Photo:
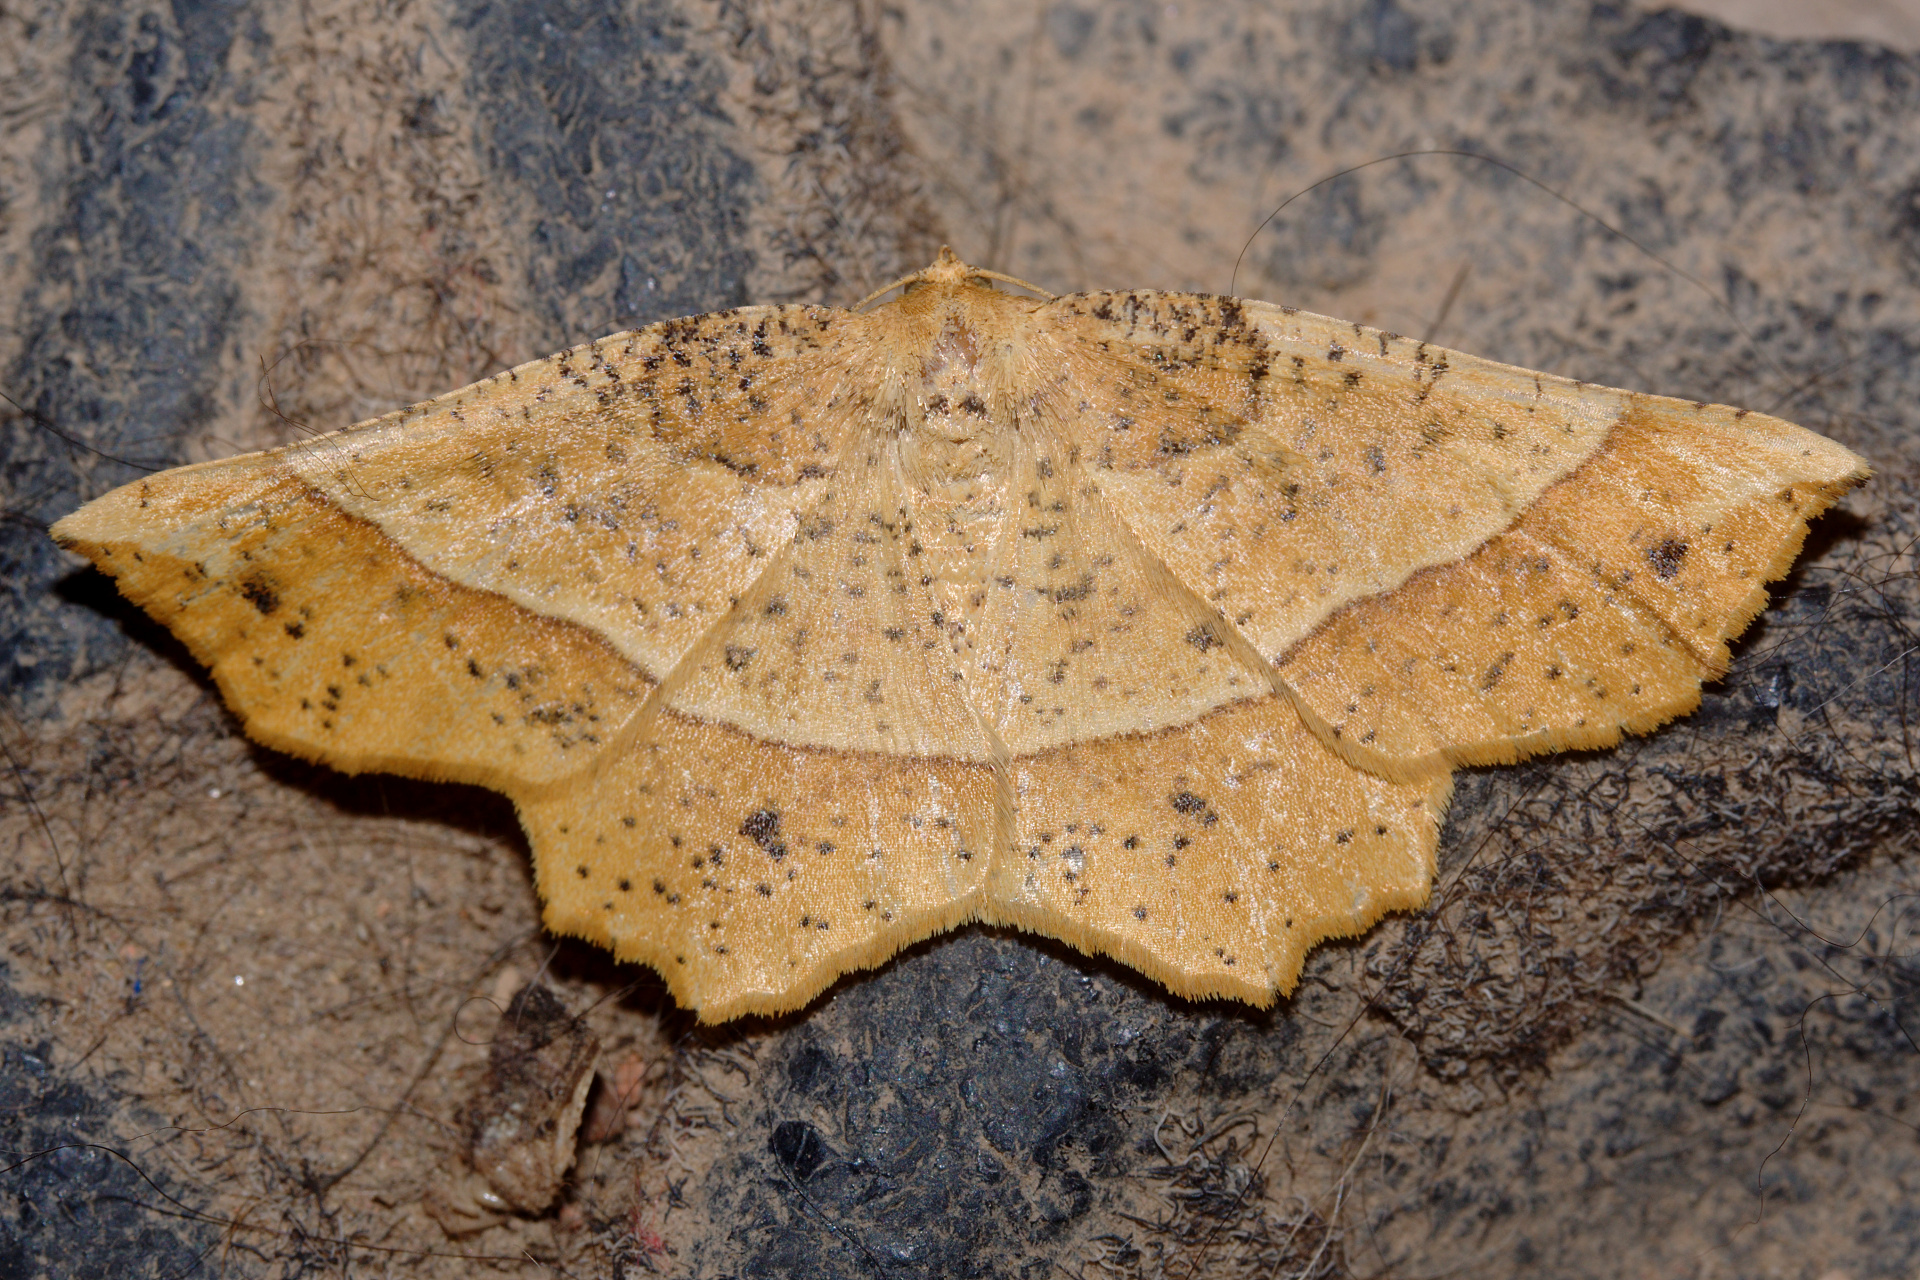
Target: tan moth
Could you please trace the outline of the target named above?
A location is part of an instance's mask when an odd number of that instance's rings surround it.
[[[879,308],[749,307],[619,333],[313,442],[163,473],[108,493],[53,528],[189,645],[258,742],[338,768],[477,783],[512,797],[531,843],[548,925],[654,967],[705,1021],[796,1008],[840,976],[970,919],[1013,924],[1131,964],[1181,995],[1267,1002],[1293,987],[1309,947],[1426,901],[1453,768],[1612,743],[1689,711],[1798,553],[1809,521],[1868,473],[1861,459],[1825,438],[1761,414],[1573,383],[1264,302],[1145,291],[1025,298],[946,253]]]

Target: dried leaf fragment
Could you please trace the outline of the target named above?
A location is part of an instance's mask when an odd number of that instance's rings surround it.
[[[460,1115],[472,1168],[487,1184],[497,1201],[517,1213],[535,1214],[545,1211],[552,1203],[575,1156],[575,1142],[593,1079],[593,1064],[598,1052],[598,1036],[546,987],[536,982],[522,987],[501,1014],[489,1052],[488,1071]]]

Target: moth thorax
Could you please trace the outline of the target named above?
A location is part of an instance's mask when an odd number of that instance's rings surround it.
[[[900,459],[908,476],[921,488],[932,492],[982,476],[1005,471],[1008,461],[1010,429],[994,420],[984,397],[969,389],[959,400],[939,399],[908,413],[907,425],[899,438]]]
[[[901,445],[903,466],[918,484],[931,490],[1003,467],[1010,429],[992,384],[979,335],[966,324],[951,320],[936,339],[922,364],[919,386],[910,393]]]

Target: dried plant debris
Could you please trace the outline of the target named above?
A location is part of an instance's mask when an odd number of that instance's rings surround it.
[[[504,1213],[539,1214],[551,1207],[575,1158],[576,1141],[594,1078],[593,1068],[599,1049],[598,1036],[548,988],[534,981],[520,989],[501,1014],[489,1054],[488,1070],[459,1116],[466,1141],[465,1158],[474,1176],[437,1187],[428,1198],[427,1209],[454,1236],[492,1226]]]

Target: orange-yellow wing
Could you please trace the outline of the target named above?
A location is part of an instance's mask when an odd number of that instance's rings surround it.
[[[710,1019],[794,1008],[840,975],[970,917],[1004,921],[1123,959],[1179,992],[1266,1001],[1295,983],[1308,946],[1425,901],[1453,766],[1612,742],[1689,710],[1798,551],[1809,520],[1866,472],[1859,458],[1808,431],[1756,415],[1575,384],[1278,307],[1191,295],[1098,294],[1037,303],[996,293],[950,256],[873,314],[755,307],[613,336],[346,432],[287,449],[165,473],[105,495],[53,529],[186,641],[259,740],[340,767],[480,782],[513,795],[530,836],[549,924],[660,968],[678,997]]]
[[[522,790],[584,768],[693,642],[729,612],[828,484],[846,414],[827,410],[845,391],[850,368],[833,312],[783,306],[717,314],[603,339],[336,434],[274,450],[165,472],[112,491],[55,524],[53,536],[115,577],[122,592],[167,625],[213,673],[229,703],[258,741],[351,772],[378,770]]]
[[[1259,651],[1323,740],[1368,772],[1411,783],[1457,764],[1510,761],[1535,752],[1606,745],[1694,708],[1701,683],[1725,672],[1728,644],[1765,605],[1767,582],[1784,575],[1798,553],[1809,521],[1868,472],[1861,458],[1817,434],[1763,415],[1574,383],[1289,309],[1199,296],[1136,294],[1061,300],[1063,345],[1086,368],[1130,369],[1130,377],[1094,377],[1078,440],[1094,483],[1152,552]]]

